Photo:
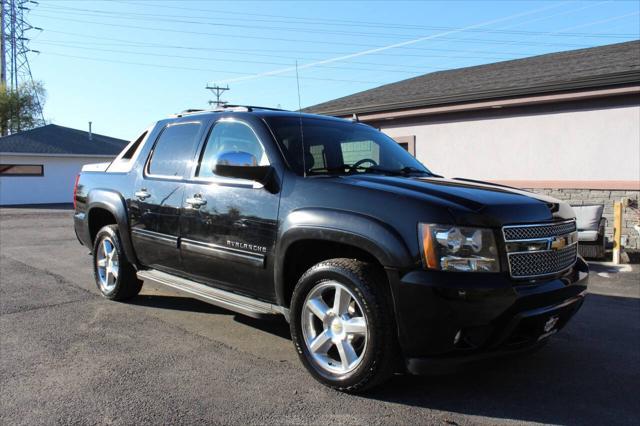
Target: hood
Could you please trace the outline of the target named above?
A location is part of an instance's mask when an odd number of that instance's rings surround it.
[[[437,204],[447,209],[458,225],[501,226],[508,224],[535,223],[570,219],[574,217],[573,210],[569,205],[554,198],[500,185],[464,179],[450,179],[435,177],[400,177],[368,174],[347,176],[343,178],[345,183],[393,193],[403,196],[424,199],[425,203]]]

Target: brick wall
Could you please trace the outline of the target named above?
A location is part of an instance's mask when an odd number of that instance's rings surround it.
[[[638,202],[640,198],[640,191],[636,190],[616,190],[582,189],[529,189],[530,191],[547,195],[566,202],[572,205],[604,204],[604,216],[607,218],[606,235],[610,243],[613,239],[613,201],[619,201],[624,197],[632,199],[631,207],[624,208],[623,213],[623,225],[622,229],[623,241],[626,235],[627,241],[626,248],[636,250],[640,249],[640,236],[633,226],[639,223],[640,217],[639,218]]]

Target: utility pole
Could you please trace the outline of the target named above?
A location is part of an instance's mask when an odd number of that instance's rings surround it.
[[[38,5],[38,2],[31,0],[1,0],[1,62],[0,81],[7,89],[17,93],[24,84],[33,84],[33,79],[28,59],[28,52],[40,53],[28,47],[29,39],[26,34],[32,30],[42,31],[42,29],[29,24],[26,17],[30,10],[29,5]],[[37,113],[44,123],[44,118],[41,103],[37,95],[34,91],[35,102],[38,109]]]
[[[207,85],[206,88],[212,92],[216,98],[216,100],[215,101],[211,100],[209,101],[209,105],[215,105],[216,108],[219,107],[223,106],[227,104],[227,101],[222,101],[221,98],[222,94],[226,91],[230,90],[229,86],[221,87],[217,85],[215,83],[213,86]]]

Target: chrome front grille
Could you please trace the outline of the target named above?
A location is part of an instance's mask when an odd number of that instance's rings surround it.
[[[577,230],[576,227],[576,222],[572,220],[567,222],[562,222],[555,224],[525,225],[523,226],[508,226],[503,229],[505,241],[523,240],[527,240],[552,237],[568,234]]]
[[[543,276],[560,272],[572,266],[576,262],[577,245],[575,244],[560,250],[544,251],[525,253],[509,254],[509,261],[512,276],[518,278]]]
[[[575,220],[567,221],[549,224],[503,226],[503,232],[511,276],[515,278],[534,278],[558,273],[566,270],[574,264],[577,258],[577,232]]]

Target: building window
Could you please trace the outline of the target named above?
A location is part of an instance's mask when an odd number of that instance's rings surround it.
[[[414,156],[416,155],[415,146],[415,136],[400,136],[398,137],[393,137],[393,138],[397,143],[411,154]]]
[[[0,164],[0,176],[44,176],[44,169],[43,165],[12,164]]]

